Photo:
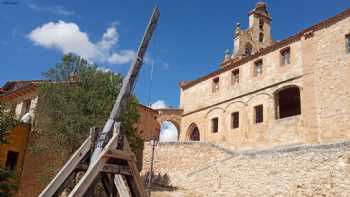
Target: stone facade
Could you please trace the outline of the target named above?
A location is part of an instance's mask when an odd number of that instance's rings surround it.
[[[350,54],[348,50],[348,41],[346,35],[350,34],[350,9],[302,31],[280,42],[270,42],[263,47],[253,51],[252,55],[235,56],[227,59],[221,64],[221,68],[207,75],[192,81],[180,83],[181,90],[180,97],[180,107],[183,111],[181,122],[181,129],[180,140],[185,141],[189,140],[194,127],[198,129],[200,134],[200,141],[215,142],[229,145],[238,148],[259,148],[298,143],[314,143],[331,142],[350,138],[349,124],[350,102],[349,98],[350,86]],[[299,113],[280,118],[282,111],[290,105],[288,97],[293,98],[298,97],[299,107]],[[263,104],[263,121],[257,124],[255,107]],[[239,111],[239,127],[233,129],[231,113]],[[212,118],[218,118],[218,132],[213,133]],[[262,72],[257,73],[257,61],[262,61]],[[238,69],[239,82],[234,80],[233,72]],[[284,100],[280,100],[282,93],[289,96]],[[297,90],[298,94],[290,95],[291,90]]]
[[[303,145],[291,146],[255,151],[233,151],[211,143],[205,142],[175,142],[173,143],[160,143],[155,149],[154,169],[156,174],[160,173],[162,175],[167,174],[170,178],[170,185],[178,188],[173,191],[168,191],[160,189],[152,193],[152,196],[158,197],[189,197],[210,196],[214,197],[223,196],[300,196],[350,196],[350,142],[316,145]],[[146,143],[144,153],[145,157],[143,174],[148,171],[151,157],[151,143]]]

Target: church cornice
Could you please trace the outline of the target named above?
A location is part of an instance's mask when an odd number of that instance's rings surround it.
[[[279,42],[275,42],[275,43],[267,47],[262,49],[250,56],[243,57],[243,58],[238,60],[236,59],[231,59],[227,60],[220,64],[220,68],[208,74],[197,79],[185,82],[181,82],[179,85],[183,90],[187,89],[201,82],[211,78],[241,65],[259,57],[286,46],[296,41],[301,40],[302,37],[310,35],[310,32],[314,32],[328,27],[350,16],[350,9],[347,9],[341,12],[334,16],[324,20],[289,37]]]

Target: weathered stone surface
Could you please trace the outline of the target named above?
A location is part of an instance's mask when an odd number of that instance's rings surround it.
[[[263,150],[235,151],[228,149],[210,143],[200,142],[193,142],[183,143],[162,143],[158,145],[156,149],[154,166],[157,172],[168,173],[173,186],[179,187],[178,190],[170,192],[155,192],[155,196],[350,196],[350,142],[346,142],[333,144],[311,145],[297,145]],[[145,149],[144,172],[149,169],[149,165],[151,150],[150,144],[145,144]]]

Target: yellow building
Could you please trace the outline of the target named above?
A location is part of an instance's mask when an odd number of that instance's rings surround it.
[[[7,137],[7,141],[8,143],[0,145],[0,167],[15,170],[17,177],[20,177],[27,147],[31,128],[31,121],[30,119],[36,104],[37,98],[37,88],[35,84],[40,81],[15,81],[6,83],[2,89],[3,94],[0,94],[0,99],[10,105],[12,110],[15,110],[15,115],[18,120],[25,118],[25,123],[20,123],[14,128],[10,131]]]

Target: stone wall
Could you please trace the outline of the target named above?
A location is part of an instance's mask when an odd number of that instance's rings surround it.
[[[172,185],[179,188],[174,191],[155,191],[153,196],[160,196],[164,197],[169,196],[350,196],[350,142],[343,142],[331,144],[311,145],[298,145],[281,147],[272,149],[249,151],[233,151],[214,144],[202,142],[178,142],[176,143],[161,143],[156,146],[154,167],[157,173],[168,174]],[[145,144],[144,168],[143,174],[149,169],[151,150],[150,144]]]

